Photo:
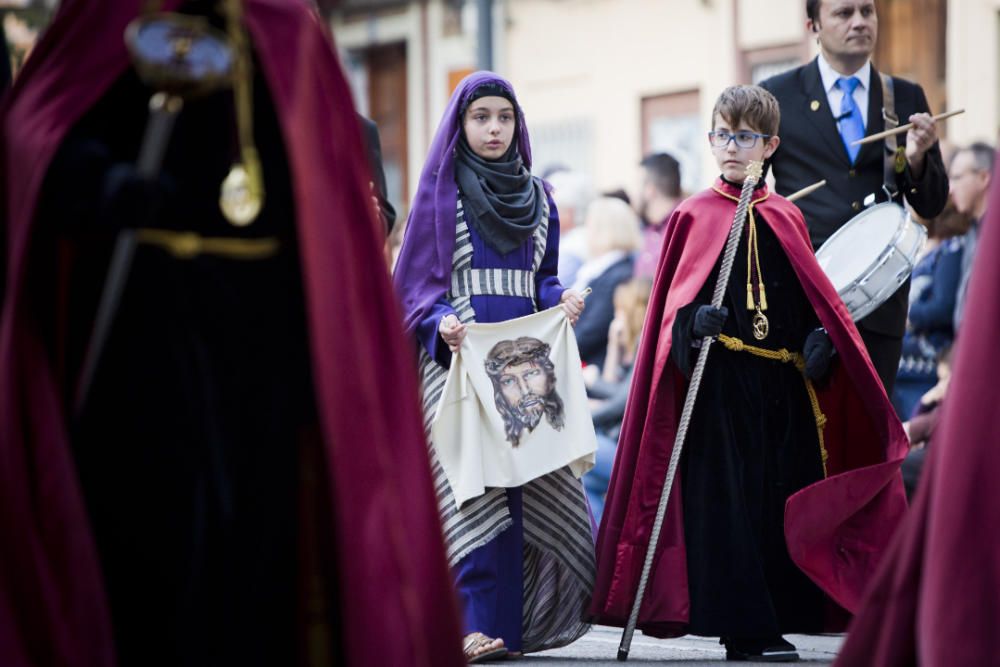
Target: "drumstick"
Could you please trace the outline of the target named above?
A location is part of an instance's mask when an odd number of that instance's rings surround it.
[[[877,133],[852,142],[851,145],[858,145],[865,144],[880,140],[886,137],[906,132],[914,126],[913,122],[892,129]],[[960,109],[943,113],[933,116],[931,120],[943,120],[959,114],[964,113],[965,109]]]
[[[793,202],[805,196],[826,185],[827,181],[823,179],[793,193],[786,197],[787,201]]]

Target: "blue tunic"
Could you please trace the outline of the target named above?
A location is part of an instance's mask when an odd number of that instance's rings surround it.
[[[523,297],[489,295],[471,296],[471,303],[477,322],[488,323],[501,322],[523,316],[558,305],[565,289],[559,281],[557,275],[559,232],[559,221],[554,202],[549,198],[550,213],[545,253],[535,279],[538,309],[530,299]],[[490,269],[497,268],[530,271],[533,265],[534,241],[530,238],[508,254],[502,255],[488,245],[476,230],[475,225],[469,224],[470,240],[473,246],[472,269]],[[450,367],[451,354],[447,346],[437,333],[442,318],[456,311],[443,295],[417,327],[417,337],[432,358],[445,367]]]
[[[502,637],[509,652],[521,652],[523,576],[522,565],[524,544],[522,514],[522,494],[520,488],[508,488],[507,498],[512,524],[495,539],[469,553],[454,566],[453,571],[464,615],[465,633],[481,632],[491,637]],[[558,305],[565,289],[557,278],[559,232],[558,214],[550,197],[549,202],[550,213],[545,252],[535,277],[537,307],[531,298],[513,296],[479,295],[470,297],[477,322],[487,323],[507,321]],[[473,269],[506,269],[531,271],[534,261],[534,242],[532,237],[505,255],[501,255],[478,234],[474,224],[469,224]],[[417,330],[418,339],[432,358],[444,367],[450,367],[451,353],[438,333],[438,327],[443,317],[456,313],[449,301],[443,296],[419,324]]]

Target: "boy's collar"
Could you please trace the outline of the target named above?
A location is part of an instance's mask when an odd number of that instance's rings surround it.
[[[742,184],[732,182],[720,175],[715,183],[715,187],[727,193],[739,197],[742,190]],[[766,193],[767,186],[766,179],[761,178],[754,187],[755,196]]]

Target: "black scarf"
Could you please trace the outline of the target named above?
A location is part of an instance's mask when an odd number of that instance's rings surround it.
[[[456,179],[460,189],[466,218],[485,242],[503,256],[518,247],[534,233],[542,219],[545,194],[540,180],[533,178],[524,166],[514,142],[501,159],[493,161],[484,159],[473,152],[463,136],[458,143],[455,165]]]

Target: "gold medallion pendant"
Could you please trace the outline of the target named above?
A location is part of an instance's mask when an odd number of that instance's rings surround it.
[[[226,15],[227,33],[235,55],[232,81],[237,130],[240,148],[240,160],[233,166],[221,185],[219,203],[222,214],[234,227],[245,227],[253,222],[260,212],[265,200],[265,191],[261,162],[254,142],[253,127],[253,76],[251,50],[243,19],[243,9],[241,0],[224,0],[220,7]]]
[[[220,188],[220,207],[225,218],[234,226],[243,227],[252,223],[260,212],[262,205],[262,188],[253,182],[253,178],[242,165],[236,164],[231,170]]]
[[[752,320],[752,331],[755,339],[762,340],[766,338],[769,332],[769,323],[767,317],[758,309],[755,313]]]

